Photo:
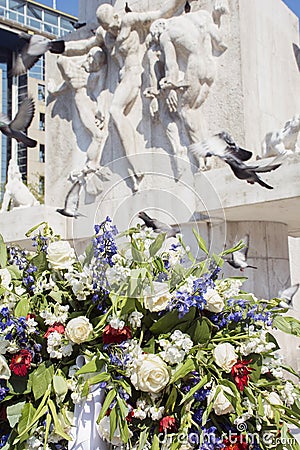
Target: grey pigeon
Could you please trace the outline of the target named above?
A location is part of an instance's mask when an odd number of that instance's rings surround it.
[[[191,6],[188,0],[187,0],[185,4],[184,9],[185,13],[189,13],[191,10]]]
[[[7,136],[15,139],[19,142],[21,142],[28,147],[34,147],[37,145],[37,141],[28,137],[25,133],[26,130],[30,125],[34,115],[35,109],[34,102],[32,98],[26,98],[22,102],[16,115],[13,120],[10,121],[7,116],[2,114],[0,117],[0,131]]]
[[[243,272],[245,268],[250,268],[257,269],[257,267],[249,265],[248,265],[247,261],[247,257],[249,246],[249,236],[248,234],[242,239],[245,245],[242,249],[235,252],[231,254],[231,259],[226,259],[226,263],[227,262],[233,267]]]
[[[138,217],[143,220],[145,224],[148,228],[152,228],[155,232],[160,233],[166,233],[166,237],[175,237],[180,231],[179,227],[175,225],[171,226],[165,223],[161,222],[156,219],[149,216],[144,212],[139,212]]]
[[[21,50],[18,54],[15,63],[12,68],[10,75],[14,76],[18,76],[26,73],[39,59],[43,55],[49,50],[53,53],[63,53],[65,48],[65,44],[63,40],[51,40],[41,35],[36,34],[30,35],[22,32],[19,37],[25,42]]]
[[[76,218],[80,216],[84,216],[82,214],[78,212],[79,200],[80,193],[82,186],[82,180],[77,180],[71,187],[67,195],[66,194],[65,204],[63,209],[57,209],[56,211],[65,216],[68,217]]]
[[[246,161],[250,159],[253,153],[238,146],[234,141],[230,134],[225,131],[223,131],[215,135],[210,138],[206,139],[201,142],[193,144],[189,146],[189,151],[198,158],[203,157],[216,156],[226,161],[226,158],[229,157],[236,159],[238,161]]]
[[[279,305],[282,307],[287,307],[291,308],[293,305],[293,298],[294,296],[297,292],[299,288],[300,284],[298,283],[297,283],[283,290],[280,290],[278,293],[278,298],[282,299],[282,300]]]
[[[85,26],[86,26],[86,22],[75,22],[73,25],[74,29],[78,30],[79,29]]]
[[[264,173],[269,172],[275,170],[281,166],[281,163],[274,163],[260,166],[258,165],[252,166],[248,166],[242,162],[238,161],[234,158],[230,157],[225,157],[227,158],[223,160],[229,165],[232,170],[234,174],[238,179],[245,180],[250,184],[258,183],[263,187],[269,189],[273,189],[273,187],[264,182],[256,173]]]
[[[300,49],[298,45],[294,43],[293,44],[293,49],[297,65],[299,72],[300,70]]]
[[[127,1],[125,4],[125,12],[127,13],[132,12],[132,11],[129,6]]]

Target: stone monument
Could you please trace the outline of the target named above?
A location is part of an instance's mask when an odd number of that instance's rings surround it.
[[[72,240],[79,251],[91,234],[93,224],[109,215],[120,230],[138,222],[138,211],[144,210],[166,222],[179,224],[185,239],[191,247],[195,246],[192,229],[196,227],[215,253],[250,234],[249,264],[259,267],[243,272],[248,278],[245,288],[267,298],[275,296],[282,287],[300,279],[290,279],[290,259],[298,265],[298,258],[293,250],[297,243],[289,247],[288,237],[298,238],[300,232],[299,209],[300,186],[299,181],[300,156],[297,152],[299,141],[300,85],[298,68],[292,45],[299,42],[298,20],[280,0],[207,0],[191,1],[191,12],[185,13],[183,0],[130,1],[130,13],[124,12],[124,1],[80,0],[79,21],[86,22],[86,26],[68,36],[64,55],[47,55],[48,79],[46,194],[45,207],[33,208],[31,217],[25,217],[19,231],[19,236],[39,221],[40,214],[65,238]],[[228,166],[215,157],[195,159],[188,147],[223,130],[228,131],[238,145],[254,152],[249,165],[257,165],[256,159],[281,154],[285,157],[277,170],[264,175],[264,180],[275,188],[267,190],[257,185],[252,186],[236,178]],[[65,196],[72,191],[73,216],[79,212],[86,216],[76,219],[57,214],[56,209],[71,211]],[[225,270],[226,275],[244,275],[228,265]],[[16,235],[6,229],[5,239],[15,241]],[[15,220],[12,212],[9,220]]]

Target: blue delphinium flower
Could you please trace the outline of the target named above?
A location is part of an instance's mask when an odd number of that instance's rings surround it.
[[[0,380],[0,402],[3,401],[9,392],[9,389],[5,384],[4,380]]]

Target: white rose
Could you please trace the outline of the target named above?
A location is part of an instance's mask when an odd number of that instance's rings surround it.
[[[137,360],[137,364],[135,372],[131,377],[131,381],[135,388],[144,392],[157,393],[161,391],[169,382],[169,374],[167,365],[164,362],[158,355],[150,354],[143,354],[139,360]]]
[[[213,355],[217,365],[223,369],[224,371],[229,372],[234,364],[236,364],[238,358],[232,345],[228,343],[220,343],[222,344],[218,344],[214,350]]]
[[[1,355],[0,356],[0,379],[4,379],[8,380],[10,378],[11,374],[11,372],[5,358]]]
[[[215,400],[213,406],[214,412],[215,410],[216,415],[221,415],[228,414],[235,411],[234,410],[233,406],[230,402],[225,395],[224,392],[226,392],[229,394],[234,395],[230,388],[226,386],[222,386],[220,391]],[[207,399],[208,404],[211,402],[215,394],[216,390],[215,388],[209,395]]]
[[[53,269],[57,270],[60,269],[66,269],[70,268],[75,261],[75,254],[74,250],[70,245],[68,241],[56,241],[48,244],[47,254],[47,258]]]
[[[144,289],[144,304],[145,308],[152,312],[156,312],[164,310],[168,305],[172,298],[172,297],[169,291],[168,284],[159,282],[153,282],[153,291],[150,286]]]
[[[283,403],[281,399],[277,393],[276,392],[272,392],[267,395],[266,400],[264,403],[264,413],[267,418],[272,420],[273,419],[274,419],[276,409],[271,407],[273,406],[271,405],[276,405],[280,406],[284,404]]]
[[[224,301],[222,298],[215,289],[209,288],[208,288],[206,293],[204,294],[204,298],[206,301],[205,309],[212,312],[217,313],[221,312],[224,308]]]
[[[86,317],[82,316],[81,316],[70,320],[67,324],[65,331],[65,333],[68,339],[73,342],[77,344],[79,344],[88,340],[93,330],[93,326],[92,325]]]
[[[11,290],[11,285],[10,287],[11,279],[11,275],[7,268],[3,268],[5,269],[0,269],[0,284],[7,289]]]
[[[101,420],[97,426],[97,429],[100,436],[103,439],[115,446],[121,446],[123,442],[121,438],[121,434],[119,428],[120,427],[117,427],[112,438],[110,438],[110,420],[109,416],[104,416]],[[132,433],[129,429],[129,437],[132,437]]]

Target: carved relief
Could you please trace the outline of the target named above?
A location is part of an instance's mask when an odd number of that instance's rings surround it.
[[[284,126],[281,130],[267,133],[265,138],[262,144],[262,158],[280,155],[287,155],[300,152],[300,148],[297,142],[300,129],[300,114],[295,116],[290,120],[286,122]]]

